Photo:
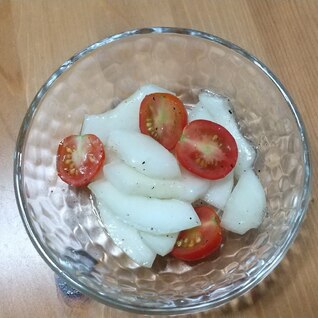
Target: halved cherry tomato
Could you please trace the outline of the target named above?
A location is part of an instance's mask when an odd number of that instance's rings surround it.
[[[196,120],[189,123],[184,129],[181,138],[176,147],[176,156],[180,164],[189,171],[203,178],[214,180],[223,178],[233,169],[236,163],[238,155],[238,150],[236,142],[232,135],[222,126],[213,122],[205,120]]]
[[[86,135],[72,135],[65,138],[59,143],[57,154],[57,171],[60,178],[65,182],[73,186],[85,186],[94,178],[101,168],[105,160],[105,153],[103,144],[98,137],[92,134],[88,134]]]
[[[194,208],[201,222],[201,225],[188,230],[182,231],[179,235],[174,248],[171,253],[175,257],[182,260],[188,261],[192,261],[199,260],[206,257],[212,253],[218,250],[222,242],[222,231],[220,225],[220,220],[218,216],[212,207],[204,205]]]
[[[141,132],[152,137],[169,150],[173,149],[177,143],[182,133],[183,128],[187,125],[187,112],[181,100],[172,94],[166,93],[153,93],[145,97],[141,103],[139,117],[139,126]]]

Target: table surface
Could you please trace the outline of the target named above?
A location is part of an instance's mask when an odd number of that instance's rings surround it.
[[[279,77],[293,97],[305,122],[311,143],[314,180],[312,200],[308,213],[297,239],[285,258],[272,274],[250,293],[216,310],[187,317],[316,317],[318,308],[318,254],[316,249],[318,240],[317,215],[317,184],[314,179],[317,175],[318,135],[318,114],[316,110],[318,103],[318,0],[279,1],[271,0],[194,0],[132,0],[100,1],[96,0],[12,1],[0,0],[0,212],[0,287],[0,317],[113,317],[129,318],[137,316],[110,308],[85,297],[74,300],[63,297],[56,287],[53,273],[36,252],[27,236],[19,215],[14,196],[12,172],[14,147],[20,125],[29,104],[41,85],[62,62],[89,44],[112,34],[135,28],[149,26],[175,26],[197,29],[220,36],[237,44],[258,57]]]

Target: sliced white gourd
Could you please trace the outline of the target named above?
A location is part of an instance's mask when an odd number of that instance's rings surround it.
[[[258,178],[255,174],[252,169],[250,169],[242,174],[231,194],[230,197],[225,206],[223,215],[221,221],[221,225],[226,229],[235,233],[242,234],[253,228],[257,228],[261,223],[263,218],[266,205],[266,199],[264,190]]]
[[[223,210],[224,207],[226,203],[230,196],[231,192],[233,188],[234,180],[234,174],[235,173],[231,172],[224,178],[219,180],[211,181],[209,190],[203,198],[203,200],[219,209]]]
[[[178,179],[161,179],[149,177],[138,172],[137,170],[130,167],[121,161],[116,161],[104,166],[103,170],[107,180],[111,182],[117,189],[131,195],[138,195],[163,199],[171,199],[173,198],[192,202],[203,196],[209,188],[211,182],[195,176],[182,169],[182,176]]]
[[[142,240],[140,235],[138,231],[134,228],[120,221],[108,208],[101,204],[98,204],[98,209],[103,223],[109,235],[112,239],[115,244],[120,248],[136,263],[141,266],[147,267],[151,267],[156,256],[156,253]]]
[[[210,115],[207,120],[211,120],[221,125],[227,129],[232,135],[236,141],[238,148],[238,160],[234,170],[236,177],[238,177],[245,171],[252,167],[255,159],[256,153],[254,149],[251,144],[247,141],[241,133],[238,126],[232,111],[231,106],[228,100],[224,97],[210,93],[204,92],[199,95],[199,106],[207,109]]]
[[[118,217],[124,222],[134,227],[139,230],[153,233],[154,234],[160,234],[175,233],[199,225],[200,221],[191,204],[178,200],[173,199],[169,200],[163,200],[155,198],[150,198],[138,196],[131,196],[118,191],[110,182],[98,180],[98,181],[92,183],[88,186],[95,196],[98,202],[107,207]]]
[[[213,117],[210,114],[206,107],[200,101],[189,111],[188,116],[188,121],[191,122],[195,120],[199,120],[201,119],[206,120],[213,121]]]
[[[210,180],[206,179],[204,179],[193,174],[184,169],[181,169],[182,179],[182,186],[180,186],[179,191],[180,199],[181,199],[183,195],[184,199],[182,200],[186,200],[185,197],[189,198],[188,199],[187,201],[193,202],[202,197],[208,190],[210,186]],[[180,193],[182,192],[183,194]]]
[[[171,252],[174,246],[178,236],[178,233],[174,233],[162,235],[155,235],[148,232],[146,232],[140,231],[140,236],[144,243],[157,254],[164,256]]]
[[[155,140],[149,136],[136,132],[131,132],[120,130],[113,130],[110,134],[106,142],[106,149],[109,149],[117,153],[120,158],[128,165],[143,174],[155,178],[164,178],[173,179],[181,176],[180,168],[175,157],[168,150]]]
[[[157,92],[161,92],[172,93],[165,89],[152,84],[148,84],[140,87],[136,92],[116,106],[115,108],[104,113],[97,115],[87,115],[85,116],[82,129],[81,134],[94,134],[98,136],[104,144],[109,134],[109,133],[115,129],[119,129],[131,131],[139,131],[139,110],[140,104],[146,95]]]

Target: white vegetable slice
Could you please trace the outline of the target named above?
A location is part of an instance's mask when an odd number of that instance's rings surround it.
[[[87,134],[89,133],[97,135],[104,144],[109,134],[109,133],[115,129],[119,129],[131,131],[139,131],[139,110],[140,104],[146,95],[157,92],[161,92],[172,93],[165,89],[152,84],[148,84],[140,87],[136,92],[125,100],[121,102],[118,106],[113,109],[101,114],[97,115],[86,115],[84,119],[82,130],[81,134]]]
[[[189,122],[191,122],[195,120],[199,120],[201,119],[206,120],[213,121],[213,117],[210,114],[206,107],[200,102],[198,102],[195,107],[190,110],[188,114],[188,118]]]
[[[192,202],[200,198],[207,192],[210,185],[209,181],[195,176],[183,170],[181,179],[163,179],[151,178],[140,173],[135,169],[131,168],[121,161],[116,161],[104,166],[104,174],[107,180],[111,182],[117,189],[128,194],[135,195],[149,196],[162,199],[169,199],[173,198]]]
[[[199,225],[200,221],[191,204],[181,201],[173,199],[169,200],[165,200],[136,196],[131,196],[124,194],[119,191],[109,182],[99,180],[92,183],[88,186],[100,203],[106,206],[124,222],[140,230],[157,234],[175,233]]]
[[[116,152],[120,158],[128,165],[134,168],[142,174],[155,178],[166,178],[171,179],[182,176],[181,175],[180,169],[175,157],[163,146],[151,137],[140,133],[117,130],[111,132],[106,143],[106,148]]]
[[[206,179],[204,179],[193,174],[184,169],[181,169],[182,177],[182,186],[179,188],[180,198],[184,197],[183,200],[187,200],[184,198],[186,197],[190,198],[186,201],[190,201],[193,202],[198,199],[202,197],[208,190],[210,186],[210,180]],[[180,193],[182,192],[183,194]]]
[[[204,195],[203,200],[219,209],[223,210],[224,207],[226,203],[230,196],[231,192],[233,188],[234,180],[234,174],[235,173],[231,172],[224,178],[219,180],[213,181],[211,181],[211,184],[209,189],[205,196]]]
[[[226,98],[221,96],[204,92],[199,95],[199,105],[201,108],[203,104],[206,109],[207,109],[210,115],[207,119],[217,123],[221,125],[227,129],[232,135],[236,141],[238,148],[238,160],[234,170],[236,176],[238,177],[245,171],[252,167],[255,159],[256,153],[254,149],[251,144],[247,141],[241,133],[232,112],[231,106]]]
[[[108,208],[103,205],[99,204],[98,209],[100,213],[100,216],[107,231],[109,235],[112,239],[115,244],[120,248],[136,263],[141,266],[147,267],[151,267],[156,256],[156,253],[142,240],[138,231],[134,228],[120,221]]]
[[[242,234],[253,228],[257,228],[261,224],[264,214],[266,203],[266,199],[264,190],[258,178],[251,169],[243,173],[233,190],[228,201],[225,206],[223,215],[221,221],[221,225],[226,229],[235,233]]]
[[[146,232],[140,231],[140,234],[141,238],[147,246],[151,248],[154,252],[162,256],[164,256],[171,252],[174,246],[178,236],[178,233],[174,233],[162,235],[154,235],[150,233]]]

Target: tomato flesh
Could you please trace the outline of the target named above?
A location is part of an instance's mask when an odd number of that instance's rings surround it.
[[[92,134],[85,135],[72,135],[65,138],[59,143],[56,161],[58,176],[65,182],[72,186],[85,186],[94,178],[101,168],[105,160],[105,153],[103,144],[98,137]]]
[[[214,180],[224,178],[234,167],[236,163],[238,155],[238,150],[236,142],[232,135],[222,126],[216,123],[206,120],[196,120],[189,123],[184,129],[180,140],[176,146],[176,156],[180,164],[189,171],[203,178]]]
[[[193,261],[202,259],[206,257],[214,252],[218,250],[222,242],[222,231],[220,225],[220,220],[218,216],[212,207],[205,205],[194,208],[201,222],[201,225],[184,231],[180,232],[174,248],[171,253],[175,257],[182,260],[189,261]]]
[[[173,149],[177,143],[187,122],[187,112],[181,100],[172,94],[166,93],[153,93],[145,97],[141,103],[139,115],[139,123],[140,131],[145,134],[150,136],[156,140],[169,150]]]

